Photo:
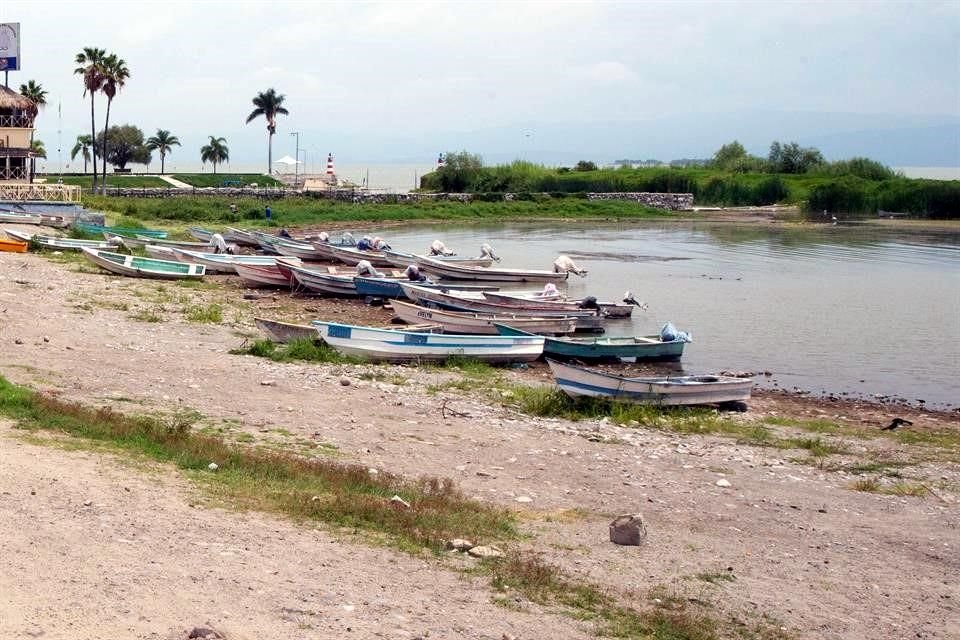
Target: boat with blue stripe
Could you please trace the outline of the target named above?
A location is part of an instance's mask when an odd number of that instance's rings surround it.
[[[540,336],[523,336],[509,337],[492,335],[466,335],[411,332],[350,325],[314,320],[311,324],[315,327],[324,341],[340,353],[373,361],[399,362],[420,361],[440,361],[453,357],[466,357],[493,363],[529,362],[537,359],[542,353],[544,338]]]

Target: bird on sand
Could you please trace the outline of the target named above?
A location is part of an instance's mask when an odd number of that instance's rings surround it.
[[[884,427],[880,430],[888,430],[892,431],[903,425],[912,426],[913,423],[910,421],[902,418],[896,417],[891,421],[890,425]]]

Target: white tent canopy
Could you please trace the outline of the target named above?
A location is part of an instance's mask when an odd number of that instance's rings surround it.
[[[301,164],[302,162],[293,158],[287,155],[275,161],[277,163],[287,165],[291,165]]]

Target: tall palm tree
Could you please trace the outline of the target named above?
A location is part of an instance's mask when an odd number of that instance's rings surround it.
[[[91,107],[91,141],[96,139],[94,111],[94,101],[95,93],[101,89],[104,81],[102,73],[102,62],[106,55],[105,50],[86,46],[75,58],[75,62],[78,66],[74,69],[74,74],[82,76],[84,85],[84,96],[90,93]],[[97,158],[96,145],[92,145],[94,170],[92,188],[96,189],[97,181],[96,158]]]
[[[93,145],[93,139],[88,135],[78,135],[75,145],[71,151],[71,160],[75,160],[76,156],[82,153],[84,161],[84,174],[87,174],[87,163],[91,160],[91,155],[90,151]]]
[[[33,102],[34,106],[31,110],[32,116],[35,118],[39,112],[47,103],[46,99],[47,93],[42,86],[33,80],[29,80],[27,83],[20,85],[19,93]],[[32,181],[36,166],[35,159],[31,159],[31,170],[30,179]],[[31,146],[34,140],[34,130],[31,128]]]
[[[164,174],[164,163],[166,154],[172,152],[172,146],[182,146],[177,137],[173,135],[167,130],[158,129],[156,135],[147,139],[146,143],[147,149],[159,151],[161,158],[161,175]]]
[[[280,114],[289,115],[289,111],[282,106],[286,96],[281,94],[277,94],[272,87],[266,91],[259,93],[252,101],[255,108],[246,119],[246,123],[249,123],[261,115],[267,120],[268,140],[268,174],[272,174],[272,138],[276,130],[276,116]]]
[[[226,143],[226,139],[222,137],[209,136],[209,143],[201,148],[201,159],[203,163],[210,162],[213,164],[213,172],[215,175],[217,164],[229,161],[229,150]]]
[[[103,142],[103,179],[102,183],[104,192],[106,194],[106,178],[107,154],[110,111],[112,101],[120,89],[122,89],[130,75],[129,71],[124,60],[112,53],[102,59],[101,70],[103,78],[103,84],[101,90],[107,98],[107,104]]]

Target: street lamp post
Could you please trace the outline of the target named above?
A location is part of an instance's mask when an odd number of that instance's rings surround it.
[[[296,137],[296,141],[295,158],[297,162],[295,164],[295,176],[294,187],[296,190],[298,183],[298,179],[299,171],[298,173],[299,153],[299,138],[300,132],[296,131],[289,134]]]

